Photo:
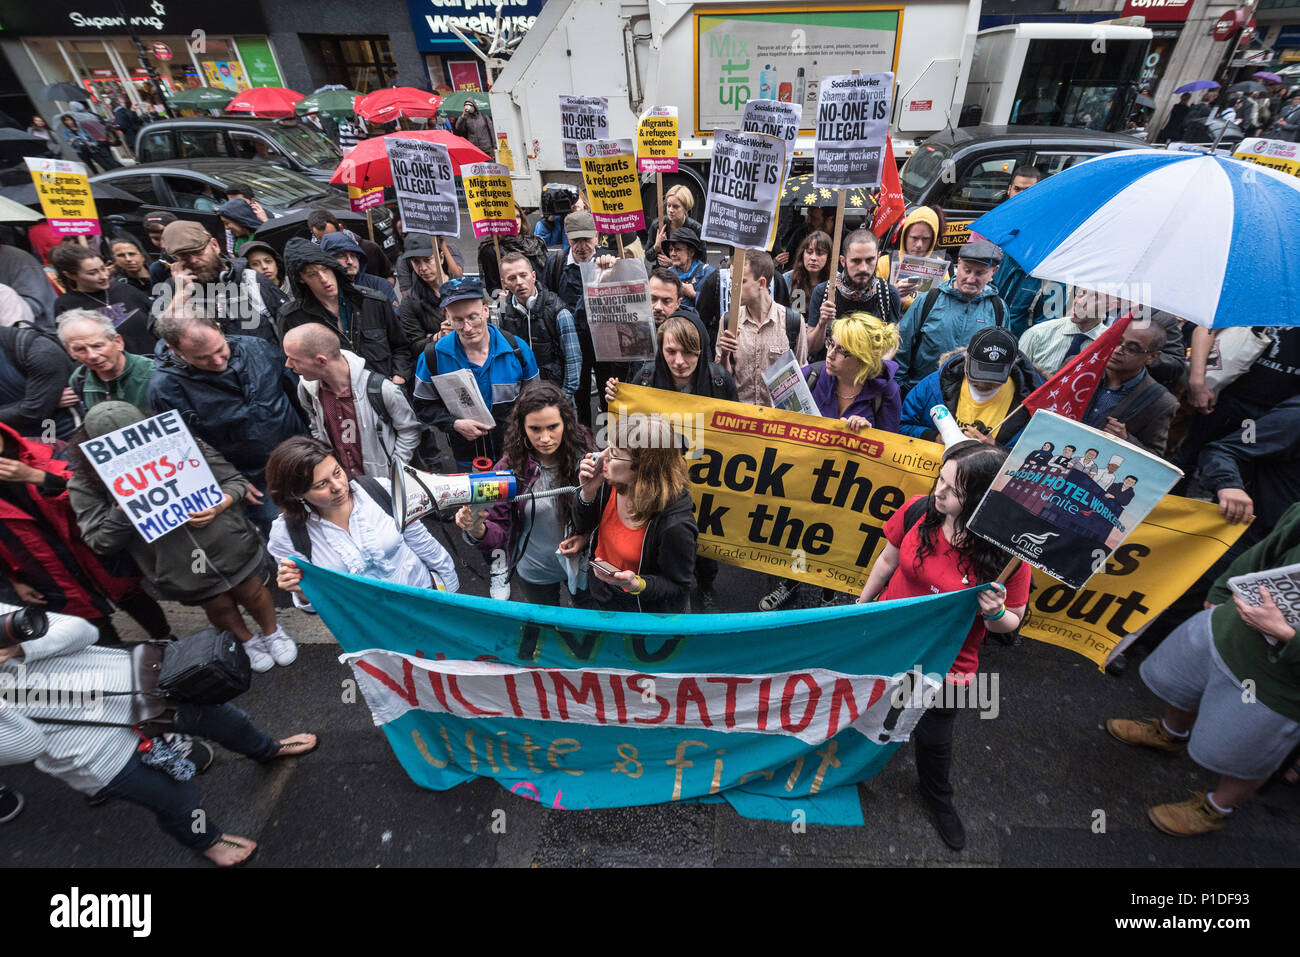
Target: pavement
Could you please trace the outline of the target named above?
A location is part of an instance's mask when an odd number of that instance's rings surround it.
[[[864,827],[805,827],[743,819],[727,805],[663,805],[592,811],[549,810],[483,779],[441,793],[418,788],[403,773],[363,702],[344,704],[343,683],[351,673],[336,660],[340,650],[317,617],[286,609],[281,623],[301,644],[298,662],[259,676],[237,704],[277,738],[308,729],[322,737],[317,753],[263,767],[218,748],[214,767],[199,779],[211,823],[262,845],[250,867],[613,867],[966,866],[993,867],[1248,867],[1293,865],[1300,842],[1300,789],[1277,785],[1234,816],[1226,830],[1199,838],[1167,838],[1147,822],[1146,808],[1212,785],[1214,777],[1184,757],[1140,751],[1115,741],[1103,730],[1106,717],[1158,714],[1158,703],[1132,669],[1120,679],[1102,674],[1091,662],[1062,649],[1030,641],[1014,647],[986,641],[981,670],[998,676],[998,714],[992,720],[964,710],[957,719],[953,781],[969,844],[960,854],[942,845],[919,801],[911,749],[905,744],[881,774],[857,787],[866,822]],[[148,811],[118,801],[91,808],[82,795],[28,766],[3,769],[0,779],[25,794],[28,806],[14,822],[0,826],[0,867],[209,867],[160,833]],[[718,611],[751,611],[768,586],[765,576],[723,565],[717,585]],[[483,562],[462,545],[464,591],[486,595]],[[206,624],[198,610],[167,606],[176,632],[183,635]],[[115,621],[128,641],[141,633],[121,614]],[[805,602],[819,599],[816,589],[803,588]]]

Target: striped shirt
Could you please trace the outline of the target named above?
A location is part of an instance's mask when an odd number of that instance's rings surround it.
[[[44,637],[22,643],[25,657],[8,660],[0,669],[0,766],[34,762],[37,768],[85,794],[94,795],[118,775],[130,760],[140,740],[131,728],[37,723],[33,718],[54,718],[131,724],[130,695],[101,695],[82,692],[132,690],[132,673],[129,651],[94,646],[98,630],[84,619],[51,613],[49,631]],[[0,603],[0,615],[15,610],[15,606]],[[63,689],[46,691],[38,698],[37,689]]]
[[[740,307],[737,334],[738,343],[733,358],[732,371],[740,402],[770,407],[772,403],[770,393],[763,379],[763,372],[790,349],[785,320],[786,314],[785,307],[770,299],[767,313],[760,322],[750,317],[744,304]],[[795,357],[800,367],[807,364],[806,326],[799,322],[799,333]],[[722,353],[719,347],[716,361],[722,364]]]
[[[1069,316],[1033,325],[1020,336],[1019,349],[1040,373],[1045,380],[1055,374],[1061,367],[1073,341],[1073,336],[1081,331]],[[1087,349],[1106,329],[1105,322],[1099,322],[1083,334],[1090,340],[1081,347]]]

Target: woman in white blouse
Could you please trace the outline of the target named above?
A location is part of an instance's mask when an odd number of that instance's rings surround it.
[[[456,591],[460,588],[453,558],[419,521],[399,533],[391,515],[375,497],[384,495],[383,487],[373,479],[349,479],[330,446],[319,440],[299,435],[280,444],[269,457],[266,474],[271,496],[281,513],[272,526],[268,549],[279,562],[277,585],[292,594],[296,607],[312,610],[302,595],[299,583],[303,574],[293,559],[301,559],[331,570],[411,586]],[[294,543],[295,531],[300,544],[310,544],[307,550]]]

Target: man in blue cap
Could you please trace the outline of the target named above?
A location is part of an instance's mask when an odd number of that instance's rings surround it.
[[[489,305],[482,284],[475,278],[464,277],[443,283],[439,290],[442,309],[454,332],[428,344],[416,362],[414,408],[422,422],[446,432],[453,455],[461,469],[471,470],[474,458],[486,458],[494,462],[501,457],[504,431],[514,404],[524,385],[540,378],[535,356],[527,343],[489,323]],[[490,425],[449,409],[434,381],[435,377],[468,368],[495,423]]]

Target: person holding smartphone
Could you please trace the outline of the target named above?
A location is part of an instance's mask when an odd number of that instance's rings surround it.
[[[686,613],[695,584],[695,558],[697,534],[686,463],[680,439],[664,416],[635,414],[625,418],[612,437],[615,443],[601,452],[585,455],[579,470],[579,487],[573,506],[573,529],[576,534],[592,533],[589,593],[591,603],[600,610],[669,613]]]

